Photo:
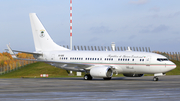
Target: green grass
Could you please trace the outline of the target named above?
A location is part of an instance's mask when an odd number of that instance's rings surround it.
[[[21,69],[14,71],[12,71],[12,72],[1,75],[0,78],[19,78],[24,77],[33,78],[37,77],[36,78],[40,77],[40,74],[48,74],[50,78],[51,77],[67,77],[68,75],[69,74],[65,71],[67,70],[65,70],[58,68],[55,67],[45,63],[39,62],[31,64],[30,64],[26,66],[21,68]]]
[[[74,73],[74,76],[68,76],[68,74],[66,70],[54,67],[54,66],[49,65],[45,63],[39,62],[35,62],[37,63],[30,64],[26,66],[21,68],[21,69],[16,70],[2,75],[0,75],[0,78],[22,78],[20,77],[29,78],[39,78],[40,76],[40,74],[48,74],[49,76],[49,78],[64,77],[77,77],[76,74],[76,72],[72,72]],[[168,75],[180,75],[180,62],[178,61],[171,61],[175,63],[177,67],[173,70],[165,74]],[[113,77],[122,77],[123,75],[124,74],[120,74],[116,75],[114,73]],[[153,76],[153,74],[145,74],[145,76]],[[81,77],[85,74],[83,72]]]

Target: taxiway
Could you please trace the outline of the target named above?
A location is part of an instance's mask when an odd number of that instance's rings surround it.
[[[105,81],[102,79],[94,79],[90,81],[86,80],[83,80],[83,78],[30,78],[8,79],[0,79],[0,100],[13,100],[17,101],[24,100],[52,100],[56,101],[63,100],[118,100],[144,100],[148,101],[157,100],[161,101],[161,100],[165,101],[174,100],[179,100],[180,98],[180,76],[168,76],[160,77],[160,80],[156,82],[157,81],[152,81],[153,76],[146,76],[144,77],[138,78],[134,78],[120,77],[112,78],[112,80]]]

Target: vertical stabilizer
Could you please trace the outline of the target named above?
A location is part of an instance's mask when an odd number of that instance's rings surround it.
[[[69,49],[62,47],[58,45],[52,40],[47,31],[42,24],[36,15],[36,13],[31,13],[29,14],[30,18],[30,19],[32,30],[34,40],[35,48],[36,51],[45,51],[60,50],[69,50]]]

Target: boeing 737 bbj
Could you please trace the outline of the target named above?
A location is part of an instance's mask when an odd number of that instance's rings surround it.
[[[158,54],[145,52],[135,52],[130,50],[126,51],[75,51],[62,47],[58,45],[52,40],[47,31],[42,24],[38,18],[35,13],[30,13],[30,19],[35,47],[36,52],[26,52],[22,51],[12,50],[8,44],[7,46],[9,51],[13,58],[18,59],[22,59],[17,57],[16,56],[14,52],[20,52],[24,53],[33,54],[33,55],[36,60],[34,61],[39,61],[47,63],[60,68],[68,70],[81,72],[85,72],[84,79],[87,80],[91,80],[94,78],[104,78],[104,80],[110,80],[114,72],[115,73],[122,73],[124,76],[129,77],[141,77],[145,74],[154,74],[154,78],[153,79],[154,81],[158,81],[158,77],[160,76],[164,76],[166,72],[170,71],[176,68],[176,66],[173,62],[169,61],[166,57]],[[30,60],[31,62],[31,59],[24,59],[26,60]]]

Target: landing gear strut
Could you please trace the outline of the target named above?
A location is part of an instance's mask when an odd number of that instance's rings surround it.
[[[158,81],[159,80],[158,77],[154,77],[153,80],[154,81]]]
[[[92,76],[89,74],[85,74],[84,76],[84,80],[92,80]]]

